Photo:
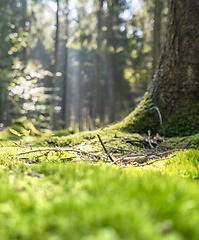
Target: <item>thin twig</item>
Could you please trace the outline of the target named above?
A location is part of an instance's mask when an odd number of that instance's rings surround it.
[[[55,148],[52,149],[48,148],[46,149],[40,149],[32,150],[20,153],[16,154],[17,155],[23,155],[31,153],[39,152],[46,151],[52,151],[61,152],[61,149]],[[9,155],[12,156],[13,156],[13,154]]]
[[[107,159],[107,157],[105,156],[92,153],[83,151],[79,149],[71,148],[73,149],[65,148],[64,150],[64,148],[61,150],[71,152],[81,153],[81,154],[97,158],[98,159],[102,158]]]
[[[176,149],[178,148],[174,149],[162,152],[157,152],[157,155],[165,155],[173,152],[183,150],[181,149]]]
[[[35,157],[38,159],[43,156],[47,156],[50,151],[48,151],[44,153]]]
[[[171,157],[163,158],[155,159],[154,161],[148,162],[141,164],[133,164],[133,166],[138,167],[147,166],[145,165],[150,165],[158,161],[170,159],[176,156],[177,155],[172,155]]]
[[[120,161],[121,161],[125,158],[131,155],[133,153],[129,153],[117,159],[110,164],[115,164]]]
[[[69,157],[61,158],[59,159],[63,161],[67,160],[67,161],[71,160],[71,161],[75,158],[77,157],[75,156],[73,157]]]
[[[155,107],[152,107],[148,110],[156,109],[157,112],[159,117],[160,123],[162,126],[162,117],[160,111],[158,107],[154,106]]]
[[[17,147],[24,148],[31,148],[32,150],[32,146],[23,146],[14,141],[12,141]]]
[[[148,141],[151,148],[154,148],[151,143],[150,136],[151,138],[151,133],[149,129],[148,132]]]
[[[108,152],[105,146],[102,141],[100,136],[97,134],[99,140],[105,152],[111,161],[114,162],[114,161]]]

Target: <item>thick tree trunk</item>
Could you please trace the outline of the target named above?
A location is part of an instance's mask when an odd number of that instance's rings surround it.
[[[168,24],[167,31],[167,38],[164,49],[159,61],[156,72],[150,85],[149,89],[141,103],[138,106],[135,111],[130,114],[123,122],[120,126],[125,130],[146,133],[149,128],[155,133],[161,131],[160,122],[156,110],[159,109],[163,119],[163,128],[164,126],[166,136],[183,135],[189,135],[199,132],[199,64],[199,0],[170,0],[169,3]],[[153,106],[158,108],[151,108]]]

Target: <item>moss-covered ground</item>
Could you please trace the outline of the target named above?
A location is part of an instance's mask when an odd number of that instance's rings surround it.
[[[55,151],[71,145],[88,152],[104,154],[102,147],[96,135],[99,134],[104,144],[111,155],[120,154],[125,151],[136,151],[142,153],[149,150],[144,149],[141,141],[148,137],[129,133],[115,129],[108,130],[106,128],[91,132],[77,133],[73,135],[64,136],[59,132],[47,132],[40,137],[30,136],[16,137],[13,143],[10,137],[5,141],[5,133],[1,132],[0,151],[0,239],[9,240],[19,239],[24,240],[34,239],[43,240],[113,240],[154,239],[176,240],[199,239],[199,181],[199,153],[198,149],[199,135],[180,138],[179,137],[166,139],[159,145],[165,149],[180,149],[170,154],[175,156],[166,160],[158,161],[153,164],[141,167],[117,165],[111,165],[100,161],[96,163],[85,162],[73,152],[64,151]],[[136,143],[130,143],[125,139],[137,139]],[[38,151],[45,149],[48,154]]]

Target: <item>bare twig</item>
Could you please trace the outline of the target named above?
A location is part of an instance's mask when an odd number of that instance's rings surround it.
[[[148,110],[156,109],[157,112],[159,116],[160,123],[162,126],[162,117],[158,107],[154,106],[155,107],[152,107]]]
[[[115,162],[114,161],[108,152],[105,146],[102,141],[100,136],[97,134],[99,140],[105,152],[111,161],[111,162]]]
[[[76,152],[79,157],[78,153],[79,154],[82,154],[87,156],[94,157],[98,159],[105,158],[103,159],[107,159],[109,158],[105,156],[92,153],[80,150],[81,149],[75,149],[74,147],[72,148],[65,148],[61,149],[64,151],[73,152],[75,153]]]
[[[157,155],[168,155],[168,154],[173,152],[176,151],[180,151],[181,149],[176,148],[174,149],[162,152],[157,152]]]
[[[152,161],[141,164],[133,164],[133,166],[138,167],[147,166],[145,165],[150,165],[158,161],[170,159],[176,156],[177,155],[173,155],[171,156],[166,158],[162,158],[156,159]]]
[[[37,160],[38,159],[43,156],[47,156],[50,151],[50,150],[40,155],[36,156]]]
[[[65,161],[65,160],[68,161],[70,160],[71,161],[75,158],[77,157],[76,156],[72,157],[60,158],[60,160]]]
[[[154,148],[151,143],[150,136],[151,138],[151,133],[149,129],[148,132],[148,141],[151,148]]]
[[[25,155],[26,154],[38,152],[49,151],[61,152],[61,149],[55,148],[52,149],[48,148],[46,149],[40,149],[32,150],[20,153],[16,154],[19,155]],[[13,154],[12,154],[9,156],[13,156]]]
[[[131,155],[133,153],[129,153],[117,159],[110,164],[115,164],[120,161],[121,161],[125,158]]]
[[[14,141],[12,141],[17,147],[24,148],[31,148],[32,150],[32,146],[23,146]]]

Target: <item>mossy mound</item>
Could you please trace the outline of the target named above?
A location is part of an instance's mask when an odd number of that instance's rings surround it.
[[[110,129],[117,129],[124,132],[133,133],[146,134],[148,130],[152,130],[150,131],[155,134],[158,132],[162,135],[164,135],[162,127],[160,124],[160,120],[158,114],[158,112],[152,107],[154,107],[152,101],[148,100],[146,99],[148,98],[144,98],[141,102],[132,113],[131,113],[122,121],[121,122],[110,127]]]
[[[180,110],[175,114],[168,116],[161,114],[162,121],[161,125],[161,120],[158,114],[157,107],[153,105],[152,101],[147,99],[147,94],[146,96],[134,111],[127,116],[123,121],[110,127],[110,129],[118,129],[121,131],[132,133],[146,134],[149,129],[153,135],[157,133],[157,132],[166,137],[183,136],[188,136],[193,135],[199,133],[199,102],[196,102],[190,105],[185,108]]]

